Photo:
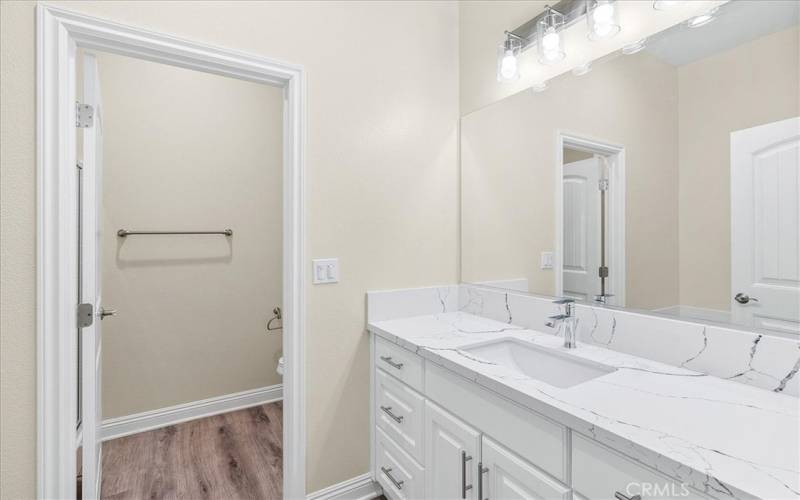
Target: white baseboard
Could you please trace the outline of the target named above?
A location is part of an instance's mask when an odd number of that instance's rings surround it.
[[[102,437],[104,441],[183,422],[277,401],[282,399],[282,384],[265,387],[207,399],[149,411],[141,413],[108,419],[102,422]]]
[[[373,481],[370,473],[366,473],[307,495],[307,500],[370,500],[382,495],[383,490],[377,483]]]

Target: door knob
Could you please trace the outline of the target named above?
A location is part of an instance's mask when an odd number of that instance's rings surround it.
[[[99,314],[99,316],[101,320],[108,316],[112,316],[116,315],[117,311],[118,310],[112,309],[106,309],[101,307]]]
[[[736,294],[734,298],[738,303],[742,304],[746,304],[750,302],[750,301],[759,302],[758,298],[748,296],[748,295],[740,292]]]

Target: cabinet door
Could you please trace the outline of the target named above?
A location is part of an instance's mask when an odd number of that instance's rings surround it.
[[[482,440],[482,480],[478,481],[479,491],[484,499],[499,500],[524,499],[554,499],[565,500],[569,498],[569,489],[499,444],[484,436]]]
[[[477,477],[477,463],[480,455],[480,433],[445,410],[426,400],[426,426],[425,441],[426,469],[431,472],[426,475],[426,497],[430,499],[477,499],[477,488],[474,484]]]

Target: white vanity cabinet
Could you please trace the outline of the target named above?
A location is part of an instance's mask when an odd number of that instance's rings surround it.
[[[516,404],[477,384],[384,339],[374,336],[373,351],[373,471],[386,496],[391,499],[470,500],[531,499],[584,500],[672,498],[706,498],[698,493],[540,414]]]
[[[484,436],[482,440],[481,466],[483,473],[480,488],[484,499],[552,499],[569,500],[570,489],[533,466],[523,459],[490,438]]]
[[[697,492],[653,470],[634,462],[621,454],[577,433],[573,433],[572,460],[573,471],[572,480],[574,491],[589,499],[608,497],[624,500],[626,498],[641,500],[688,499],[696,499],[707,498]]]
[[[426,463],[428,470],[435,472],[426,477],[426,497],[433,499],[445,498],[478,499],[477,489],[475,485],[478,473],[477,465],[480,459],[481,435],[479,431],[430,401],[426,401],[425,431]]]

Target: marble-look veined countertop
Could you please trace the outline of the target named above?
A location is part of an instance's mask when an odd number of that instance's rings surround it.
[[[688,485],[715,498],[748,498],[783,499],[800,497],[800,417],[796,398],[587,344],[579,344],[577,349],[563,349],[563,338],[460,312],[452,312],[372,322],[367,326],[370,331],[511,400],[560,422]],[[501,337],[511,337],[618,368],[614,372],[566,389],[558,388],[464,352],[461,348]]]

